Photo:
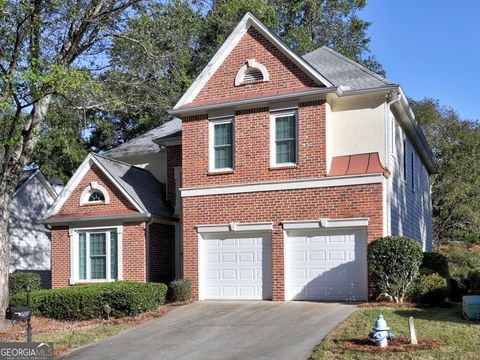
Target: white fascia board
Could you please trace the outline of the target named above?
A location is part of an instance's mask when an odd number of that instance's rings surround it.
[[[273,222],[255,223],[239,223],[233,222],[229,224],[205,225],[197,225],[197,231],[199,234],[212,233],[241,232],[267,231],[272,231],[273,227]]]
[[[333,219],[322,218],[316,220],[294,221],[283,221],[282,224],[284,230],[302,230],[321,229],[328,228],[326,229],[339,228],[366,227],[368,226],[369,218],[355,218]]]
[[[76,188],[87,172],[90,169],[93,156],[89,154],[78,168],[57,197],[52,205],[47,211],[42,219],[46,219],[55,214],[59,211],[74,190]]]
[[[224,61],[249,29],[252,26],[271,42],[298,66],[319,83],[328,87],[334,86],[302,58],[294,52],[270,30],[257,19],[252,14],[248,12],[242,19],[220,48],[193,83],[173,108],[175,110],[180,108],[180,107],[193,101],[203,88],[211,77],[218,69],[222,65]]]
[[[270,182],[235,185],[225,185],[197,188],[180,188],[182,198],[183,197],[218,195],[240,193],[274,191],[291,190],[343,186],[348,186],[368,184],[382,183],[384,174],[367,174],[367,175],[332,177],[317,178],[313,179],[298,180],[279,182]]]

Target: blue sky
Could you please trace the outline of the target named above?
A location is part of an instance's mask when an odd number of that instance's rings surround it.
[[[372,22],[368,33],[371,38],[370,48],[373,54],[382,64],[387,73],[388,79],[401,85],[407,96],[417,99],[428,97],[439,99],[441,104],[451,106],[465,119],[480,120],[480,92],[478,88],[480,81],[480,1],[472,0],[447,1],[443,0],[404,0],[400,1],[382,0],[367,0],[367,6],[359,15],[362,19]]]

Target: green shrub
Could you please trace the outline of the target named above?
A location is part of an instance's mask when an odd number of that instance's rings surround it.
[[[420,266],[420,272],[423,274],[431,274],[436,273],[443,277],[447,279],[449,278],[449,267],[447,259],[445,256],[439,253],[431,252],[427,252],[423,254],[423,258],[422,262]]]
[[[421,275],[416,278],[411,287],[408,293],[408,297],[414,302],[425,304],[436,305],[443,303],[448,295],[447,280],[439,274],[435,273],[428,275]]]
[[[181,302],[188,301],[191,299],[192,295],[192,285],[191,280],[187,279],[181,279],[173,281],[170,283],[170,287],[172,290],[172,300],[176,302]]]
[[[368,263],[370,276],[374,282],[376,288],[379,292],[386,293],[392,296],[396,302],[402,302],[410,284],[417,275],[423,258],[423,253],[421,247],[417,241],[402,237],[387,237],[380,238],[369,244],[368,251]]]
[[[167,288],[166,284],[154,283],[139,283],[123,281],[111,283],[84,285],[48,290],[40,290],[31,293],[31,307],[34,314],[62,320],[81,320],[104,317],[104,305],[108,305],[112,308],[111,316],[118,317],[137,315],[142,312],[155,310],[160,305],[164,304]],[[10,297],[10,306],[26,306],[26,293],[20,293]]]
[[[32,291],[39,290],[41,289],[41,278],[39,274],[31,272],[15,271],[9,275],[9,294],[13,295],[26,290],[28,285]]]
[[[462,301],[462,297],[468,293],[468,289],[466,280],[463,276],[459,275],[457,276],[453,276],[449,278],[448,283],[449,299],[452,301],[456,302],[460,302]]]
[[[480,270],[473,270],[469,272],[466,280],[468,285],[469,293],[473,295],[480,295]]]

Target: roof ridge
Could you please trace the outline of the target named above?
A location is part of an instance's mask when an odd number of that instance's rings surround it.
[[[373,76],[374,77],[385,84],[394,84],[391,81],[381,76],[370,70],[364,66],[355,61],[328,47],[324,45],[311,52],[313,52],[319,49],[323,49],[338,57],[356,67],[369,75]]]

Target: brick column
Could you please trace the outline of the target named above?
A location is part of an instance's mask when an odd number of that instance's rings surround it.
[[[284,272],[284,237],[283,230],[280,224],[274,224],[272,235],[272,301],[284,301],[284,289],[285,285]]]

